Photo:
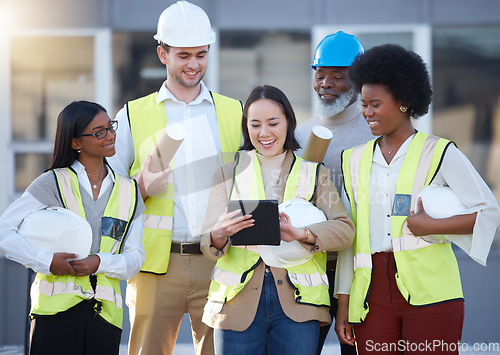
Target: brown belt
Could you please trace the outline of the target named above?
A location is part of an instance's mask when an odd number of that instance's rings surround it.
[[[202,254],[200,247],[200,243],[199,242],[195,243],[183,242],[180,243],[172,242],[171,247],[171,252],[176,253],[180,253],[178,254],[185,255]]]

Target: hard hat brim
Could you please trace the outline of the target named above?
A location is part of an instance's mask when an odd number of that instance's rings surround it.
[[[186,48],[190,48],[203,46],[208,45],[215,43],[216,39],[216,35],[214,32],[209,38],[195,39],[187,41],[186,40],[176,41],[166,41],[162,40],[158,34],[152,37],[158,42],[163,43],[171,47]]]

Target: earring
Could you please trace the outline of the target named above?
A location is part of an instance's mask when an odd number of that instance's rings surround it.
[[[400,107],[400,111],[404,113],[407,111],[408,107],[404,105],[401,105]]]
[[[81,147],[80,149],[75,150],[77,151],[77,153],[81,153],[82,151]]]

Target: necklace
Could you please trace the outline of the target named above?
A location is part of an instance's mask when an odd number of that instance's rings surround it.
[[[97,185],[102,183],[101,177],[103,177],[105,176],[105,172],[102,173],[97,175],[95,174],[91,174],[87,173],[88,179],[89,177],[89,182],[90,182],[92,187],[95,189],[99,188],[97,187],[99,186]],[[96,176],[98,181],[97,183],[92,181],[90,178],[90,176]]]
[[[391,152],[392,152],[399,148],[400,147],[393,147],[387,150],[387,154],[391,154]]]

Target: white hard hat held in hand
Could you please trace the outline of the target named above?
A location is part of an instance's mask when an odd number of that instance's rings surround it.
[[[290,267],[300,265],[311,259],[313,255],[297,241],[287,242],[282,240],[279,246],[268,246],[258,245],[259,254],[267,265],[275,267]],[[311,203],[301,198],[294,198],[284,202],[279,205],[279,212],[285,212],[290,218],[291,224],[296,228],[307,226],[311,224],[322,222],[327,220],[325,214],[319,209]]]
[[[172,47],[197,47],[211,44],[215,42],[216,36],[215,32],[211,28],[210,20],[204,10],[197,6],[186,1],[178,1],[164,10],[160,16],[158,23],[157,32],[154,39]]]
[[[61,252],[72,253],[77,254],[79,259],[87,257],[89,255],[92,242],[92,232],[91,227],[86,220],[75,213],[62,207],[54,206],[50,206],[45,209],[35,211],[26,216],[19,227],[18,232],[21,236],[35,246],[45,251],[54,253]]]
[[[462,204],[458,198],[448,186],[434,185],[429,185],[422,190],[418,195],[416,201],[420,196],[422,199],[423,207],[426,213],[433,218],[446,218],[463,213],[467,208]],[[418,212],[417,204],[415,204],[415,212]]]

